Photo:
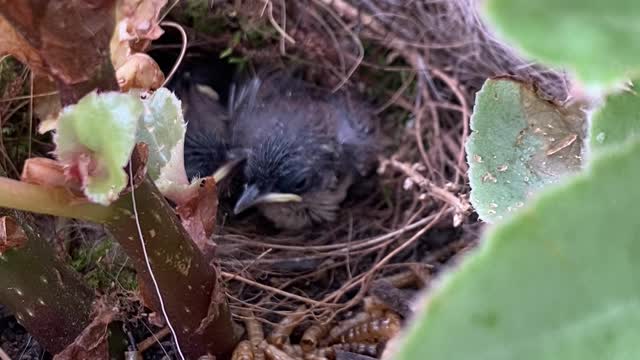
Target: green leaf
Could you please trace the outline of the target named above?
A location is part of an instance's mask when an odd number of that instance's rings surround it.
[[[572,68],[581,80],[591,87],[611,86],[640,74],[640,43],[637,39],[640,35],[640,7],[637,0],[614,0],[608,1],[590,0],[489,0],[486,5],[487,15],[504,37],[518,45],[525,52],[536,59],[555,65]]]
[[[395,360],[445,359],[450,360],[514,360],[624,360],[635,359],[640,353],[640,285],[637,276],[640,272],[640,223],[637,219],[640,197],[637,185],[640,181],[640,140],[599,153],[591,164],[591,168],[562,185],[545,192],[530,206],[488,232],[477,250],[470,254],[456,271],[445,276],[399,345]]]
[[[178,204],[182,203],[200,186],[198,181],[190,183],[187,177],[184,162],[184,140],[186,129],[180,100],[170,91],[165,88],[160,88],[144,101],[145,109],[145,114],[140,123],[138,134],[138,140],[146,143],[149,149],[148,172],[162,194]]]
[[[640,97],[633,86],[630,90],[612,94],[606,98],[604,106],[600,107],[593,115],[591,119],[590,142],[592,151],[597,151],[612,144],[617,144],[625,142],[629,138],[638,136],[640,133]]]
[[[487,80],[476,98],[476,103],[470,125],[473,131],[466,145],[468,157],[472,204],[482,219],[489,222],[501,219],[513,211],[523,206],[531,195],[550,184],[556,183],[566,175],[580,169],[583,138],[583,113],[579,111],[570,111],[540,98],[529,87],[513,80],[500,78]]]
[[[146,143],[149,149],[149,157],[147,166],[149,174],[154,181],[158,179],[163,168],[171,162],[179,161],[178,157],[182,157],[183,143],[186,129],[181,108],[181,103],[173,93],[165,88],[160,88],[151,95],[148,99],[144,100],[145,110],[144,116],[141,120],[137,135],[138,141]]]
[[[142,115],[143,107],[138,97],[132,95],[115,92],[100,93],[92,92],[81,99],[77,104],[69,106],[63,109],[60,116],[55,141],[57,146],[56,153],[60,161],[67,164],[72,176],[77,176],[82,185],[85,195],[92,201],[100,204],[107,205],[117,199],[118,195],[126,186],[127,177],[123,169],[128,162],[131,153],[135,144],[135,136],[138,120]]]

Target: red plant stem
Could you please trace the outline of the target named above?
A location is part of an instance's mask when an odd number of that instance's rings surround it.
[[[224,295],[219,286],[219,275],[215,267],[211,266],[184,229],[173,210],[152,182],[148,178],[135,189],[138,217],[153,272],[158,283],[169,319],[172,321],[182,348],[187,358],[195,358],[208,353],[218,356],[229,354],[238,341]],[[153,282],[147,270],[143,252],[138,235],[136,219],[134,215],[131,195],[123,195],[114,205],[114,215],[104,223],[133,261],[141,282],[142,292],[150,307],[161,313]]]

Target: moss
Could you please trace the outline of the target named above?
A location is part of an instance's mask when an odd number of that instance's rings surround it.
[[[82,245],[71,252],[71,264],[74,269],[82,274],[88,285],[94,289],[104,292],[109,292],[114,289],[133,290],[137,288],[137,283],[135,273],[132,268],[126,266],[127,261],[125,256],[120,254],[113,239],[109,237],[100,241],[98,239],[93,245]]]
[[[172,16],[180,23],[190,27],[198,33],[217,39],[227,39],[226,43],[220,50],[220,58],[226,58],[229,63],[235,64],[241,69],[249,63],[249,57],[245,54],[254,50],[272,47],[279,39],[277,31],[262,18],[240,16],[237,10],[232,6],[223,4],[212,7],[209,0],[195,0],[189,1],[178,7],[172,12]],[[252,12],[247,8],[242,8],[243,11]]]
[[[0,57],[0,85],[1,93],[4,94],[8,86],[14,82],[20,75],[20,73],[24,70],[24,66],[12,57],[8,56]]]

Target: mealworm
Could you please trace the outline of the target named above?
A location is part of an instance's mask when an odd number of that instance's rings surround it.
[[[329,331],[329,335],[325,342],[324,340],[322,344],[329,344],[334,343],[338,340],[341,335],[350,329],[360,324],[368,321],[372,319],[372,314],[365,312],[361,312],[348,319],[342,321],[335,326]]]
[[[305,330],[300,342],[302,349],[306,353],[313,351],[317,346],[321,338],[325,336],[328,331],[328,326],[321,324],[314,324]]]
[[[344,344],[353,343],[359,343],[363,342],[368,343],[375,343],[384,342],[390,339],[398,333],[401,327],[401,320],[399,316],[391,311],[387,311],[382,318],[374,318],[368,321],[359,324],[349,329],[340,335],[339,342]]]
[[[293,357],[301,357],[304,353],[300,345],[297,345],[285,344],[282,346],[282,350],[289,355]]]
[[[335,359],[336,355],[336,351],[340,350],[364,355],[373,356],[377,356],[378,350],[378,344],[362,343],[348,343],[346,344],[336,344],[326,347],[318,349],[308,357],[305,354],[305,360]]]
[[[255,360],[264,360],[264,353],[259,347],[261,343],[264,339],[264,334],[262,325],[254,316],[250,311],[244,320],[245,326],[247,332],[247,336],[253,348],[253,354]]]
[[[269,360],[298,360],[298,358],[291,356],[273,345],[263,342],[260,347],[264,352],[266,356]]]
[[[363,299],[363,306],[365,311],[373,315],[382,315],[386,311],[390,310],[389,306],[376,296],[368,296]]]
[[[232,360],[255,360],[252,344],[248,340],[244,340],[239,343],[236,347],[232,355]]]
[[[303,305],[293,312],[284,317],[274,328],[272,333],[269,337],[270,343],[279,347],[280,347],[289,341],[289,337],[297,325],[304,319],[306,307]]]

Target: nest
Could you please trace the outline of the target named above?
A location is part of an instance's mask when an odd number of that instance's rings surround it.
[[[384,279],[397,287],[420,288],[428,285],[433,276],[456,255],[473,246],[480,228],[469,204],[464,145],[469,133],[468,123],[474,96],[488,76],[511,75],[533,83],[546,97],[563,100],[569,92],[565,74],[530,63],[496,40],[479,18],[476,0],[295,0],[235,1],[213,2],[207,16],[218,19],[224,18],[242,31],[263,34],[259,47],[232,40],[233,35],[211,36],[191,31],[191,45],[212,44],[223,47],[234,41],[233,50],[254,62],[276,62],[304,67],[309,79],[334,89],[349,87],[361,92],[374,104],[387,138],[374,190],[366,189],[369,195],[350,200],[345,205],[337,222],[298,234],[278,233],[266,234],[252,226],[256,219],[220,226],[216,238],[221,273],[226,281],[228,297],[236,315],[249,310],[266,322],[273,322],[304,305],[309,318],[327,322],[359,306],[377,281]]]

